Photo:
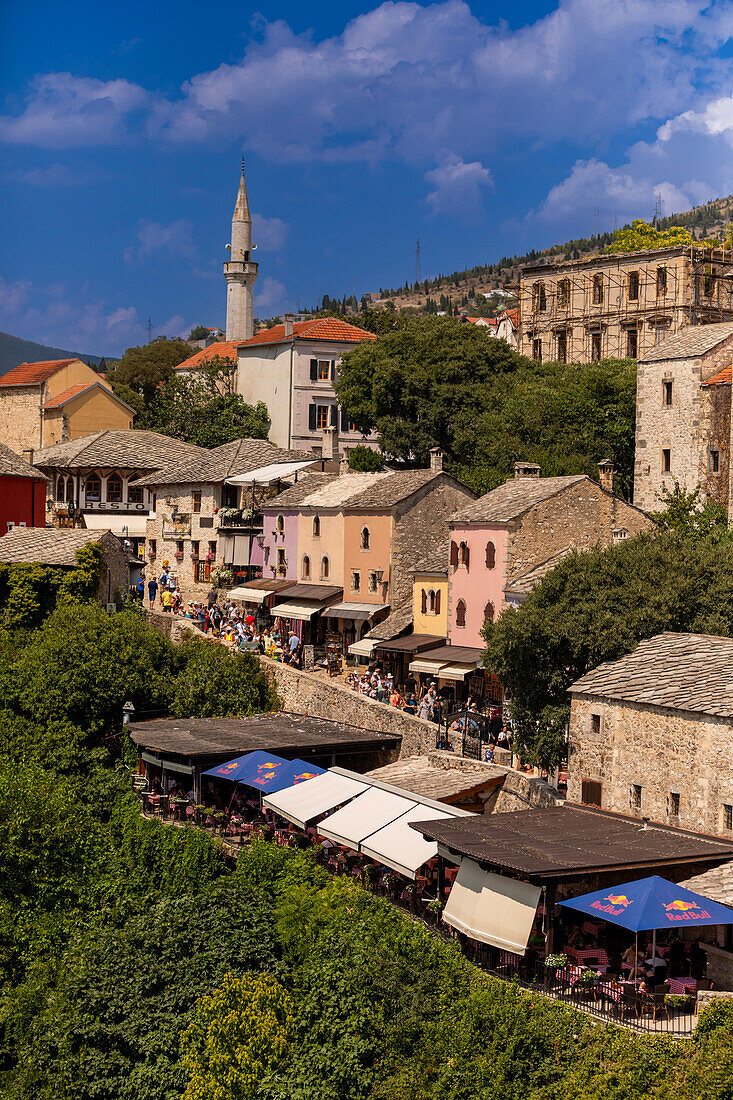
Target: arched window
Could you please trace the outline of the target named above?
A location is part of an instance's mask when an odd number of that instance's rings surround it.
[[[66,488],[66,502],[71,502],[74,498],[74,479],[70,475],[67,479]]]
[[[441,594],[439,589],[435,594],[435,602],[434,609],[436,615],[440,614],[441,604]]]
[[[107,480],[107,502],[121,503],[122,499],[122,481],[118,474],[111,474]]]
[[[421,610],[422,614],[427,614],[428,604],[427,594],[425,589],[421,589]]]
[[[486,568],[491,569],[495,568],[496,560],[496,551],[495,544],[490,540],[486,545]]]
[[[457,567],[458,563],[458,547],[457,542],[451,541],[450,546],[450,563],[452,567]]]
[[[314,515],[313,520],[313,537],[320,537],[321,530],[320,529],[320,518],[318,515]]]
[[[459,564],[464,567],[468,568],[470,552],[467,543],[464,541],[460,543],[459,550]]]
[[[456,606],[456,625],[459,629],[465,627],[466,623],[466,605],[465,601],[461,599],[458,602]]]
[[[321,580],[328,579],[330,570],[329,561],[328,556],[323,556],[321,560]]]
[[[366,526],[362,529],[361,536],[361,549],[367,551],[370,549],[370,534],[369,530]]]
[[[304,555],[302,561],[302,576],[304,580],[310,578],[310,559],[308,555]]]
[[[278,515],[276,523],[277,533],[284,536],[284,515]]]
[[[485,605],[484,612],[484,619],[492,622],[494,621],[495,613],[494,605],[490,601]]]
[[[428,599],[428,611],[431,613],[435,613],[436,607],[435,608],[436,599],[436,595],[435,590],[431,589],[427,593]]]
[[[63,475],[59,475],[56,484],[56,500],[63,503],[65,499],[65,486],[66,480]]]
[[[100,502],[101,498],[101,479],[96,475],[91,475],[86,479],[85,490],[85,498],[86,504]]]

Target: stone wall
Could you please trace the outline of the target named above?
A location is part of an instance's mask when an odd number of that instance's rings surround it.
[[[731,384],[708,386],[701,389],[698,459],[698,479],[705,496],[727,506],[730,499],[729,480],[730,470],[731,394]],[[714,448],[718,452],[718,471],[712,469],[711,452]]]
[[[36,450],[46,444],[45,440],[41,441],[40,420],[41,390],[39,386],[0,388],[0,441],[18,454],[22,454],[23,450],[30,449]]]
[[[152,543],[155,542],[155,558],[147,557],[150,564],[150,573],[159,576],[165,560],[169,562],[170,569],[175,574],[184,600],[203,599],[211,588],[210,581],[196,581],[197,560],[204,561],[211,545],[216,559],[210,563],[212,569],[221,564],[218,549],[218,539],[219,533],[214,509],[220,503],[214,485],[203,485],[197,486],[162,486],[157,490],[156,512],[146,523],[146,550],[149,556]],[[191,524],[191,534],[181,539],[172,536],[163,536],[163,522],[175,510],[179,515],[189,517]],[[201,491],[201,511],[194,514],[192,492],[195,488]],[[199,559],[193,558],[192,547],[194,542],[198,542]],[[175,557],[179,541],[183,544],[183,555],[180,559]]]
[[[647,817],[654,821],[702,832],[732,836],[725,826],[724,805],[733,805],[733,720],[640,704],[621,703],[598,697],[575,695],[571,707],[568,785],[568,800],[581,802],[583,779],[602,783],[601,805],[604,810]],[[632,787],[641,787],[640,806],[633,805]],[[675,816],[673,794],[679,795],[679,814]]]
[[[476,494],[445,475],[439,483],[431,482],[418,493],[395,510],[391,563],[390,603],[394,608],[412,596],[413,582],[410,570],[443,543],[447,548],[449,535],[448,521],[457,510],[468,505],[476,498]]]
[[[613,543],[613,529],[626,528],[630,537],[652,528],[654,523],[644,512],[606,491],[589,478],[568,488],[561,493],[535,506],[522,517],[512,529],[507,556],[506,584],[510,583],[537,565],[570,546],[578,550],[587,549],[597,545],[608,546]]]
[[[525,810],[535,807],[550,807],[563,804],[564,800],[559,795],[556,789],[544,781],[517,771],[507,768],[506,778],[493,797],[486,802],[485,812],[501,813]]]

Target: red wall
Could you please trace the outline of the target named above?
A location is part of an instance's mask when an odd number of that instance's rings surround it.
[[[32,480],[34,479],[0,475],[0,536],[6,534],[8,521],[17,524],[23,522],[28,526],[45,527],[46,519],[46,483]]]

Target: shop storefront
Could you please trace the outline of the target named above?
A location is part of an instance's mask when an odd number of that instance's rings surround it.
[[[391,672],[395,683],[400,687],[404,686],[410,671],[410,664],[422,653],[444,644],[445,638],[428,635],[412,634],[390,640],[376,642],[372,657],[378,660],[384,672]]]
[[[410,661],[409,670],[423,686],[435,681],[438,689],[438,695],[446,701],[449,708],[467,701],[469,697],[478,704],[484,699],[486,675],[481,666],[482,650],[472,648],[447,645],[438,645],[433,648],[422,651]]]
[[[343,597],[343,588],[334,586],[294,584],[283,593],[284,599],[277,598],[270,612],[276,623],[281,622],[286,630],[295,632],[303,644],[317,646],[325,645],[328,639],[328,621],[318,614]]]
[[[339,644],[343,653],[353,652],[352,646],[361,640],[364,633],[377,621],[384,617],[389,610],[389,605],[380,605],[344,602],[329,605],[322,613],[322,618],[327,621],[326,630],[334,636],[334,642]]]

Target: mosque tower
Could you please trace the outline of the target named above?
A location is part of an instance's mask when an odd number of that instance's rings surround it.
[[[258,272],[258,264],[252,261],[252,226],[245,181],[243,159],[241,177],[232,222],[230,257],[223,268],[227,286],[226,341],[243,341],[254,335],[253,291]]]

